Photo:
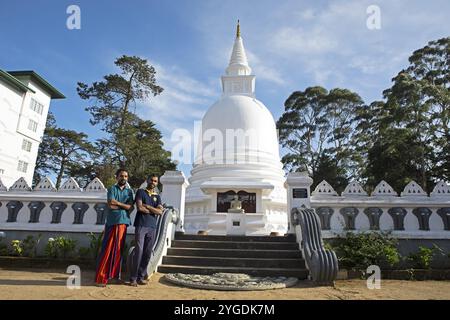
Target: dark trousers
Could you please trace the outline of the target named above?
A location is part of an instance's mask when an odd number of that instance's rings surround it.
[[[135,246],[133,262],[133,267],[131,271],[130,281],[143,280],[147,275],[147,267],[151,257],[153,244],[155,239],[156,229],[148,227],[135,227]]]

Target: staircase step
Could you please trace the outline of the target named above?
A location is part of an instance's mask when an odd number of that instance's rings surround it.
[[[236,236],[214,235],[203,235],[183,234],[179,233],[175,235],[175,240],[185,240],[208,241],[219,241],[242,242],[280,242],[295,243],[296,241],[295,235],[279,236]]]
[[[173,256],[169,255],[164,257],[162,263],[165,265],[173,265],[196,266],[222,266],[226,267],[267,268],[277,268],[294,269],[305,268],[305,261],[302,259],[273,259],[241,258],[217,257],[185,256]]]
[[[213,257],[225,257],[248,258],[268,258],[275,259],[302,258],[301,250],[267,250],[227,249],[220,249],[198,248],[172,248],[168,248],[167,254],[173,256],[190,256]]]
[[[280,250],[298,250],[298,243],[268,242],[241,242],[219,241],[204,241],[182,240],[174,240],[172,243],[172,247],[177,248],[207,248],[230,249],[241,249]]]
[[[251,275],[256,276],[277,276],[296,277],[300,279],[306,279],[308,275],[308,271],[305,269],[269,268],[257,268],[233,267],[215,266],[211,267],[199,266],[190,266],[168,265],[162,265],[158,267],[157,271],[161,273],[177,273],[196,274],[200,274],[204,275],[217,273],[221,272],[232,273],[242,273]]]

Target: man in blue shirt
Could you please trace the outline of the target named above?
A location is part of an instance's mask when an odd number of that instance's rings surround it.
[[[110,279],[114,279],[120,283],[120,277],[122,261],[122,252],[125,244],[127,228],[131,223],[130,218],[130,214],[134,209],[133,190],[127,187],[128,173],[125,169],[119,169],[116,173],[116,177],[117,183],[108,189],[107,200],[109,210],[106,221],[101,251],[98,260],[95,282],[99,286],[105,286]]]
[[[163,214],[163,208],[160,197],[156,192],[156,188],[158,184],[159,180],[157,175],[150,175],[147,180],[147,185],[146,189],[139,189],[136,194],[136,199],[137,212],[134,223],[135,229],[135,247],[133,263],[130,279],[130,285],[134,286],[147,284],[146,278],[147,274],[147,267],[151,257],[154,240],[156,232],[157,220],[157,216]]]

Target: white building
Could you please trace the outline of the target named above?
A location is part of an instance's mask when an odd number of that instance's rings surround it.
[[[20,177],[24,177],[28,184],[31,185],[39,146],[41,142],[44,132],[51,99],[61,99],[66,97],[62,94],[34,71],[16,71],[6,72],[0,69],[0,108],[1,112],[0,123],[0,177],[3,184],[9,187]]]
[[[196,233],[201,229],[211,234],[231,234],[266,235],[272,232],[286,233],[287,228],[285,176],[279,154],[279,146],[275,122],[271,113],[263,104],[255,98],[255,78],[248,63],[238,24],[237,32],[229,64],[222,79],[222,97],[208,109],[202,120],[202,127],[197,146],[196,157],[186,192],[185,230],[189,233]],[[237,193],[244,209],[245,214],[227,212],[231,202]]]

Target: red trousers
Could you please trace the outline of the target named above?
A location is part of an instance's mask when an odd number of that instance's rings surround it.
[[[95,281],[97,283],[101,283],[106,284],[109,279],[115,278],[120,279],[122,260],[122,252],[125,244],[127,225],[125,224],[120,224],[116,225],[106,226],[104,236],[102,243],[102,248],[98,260]]]

